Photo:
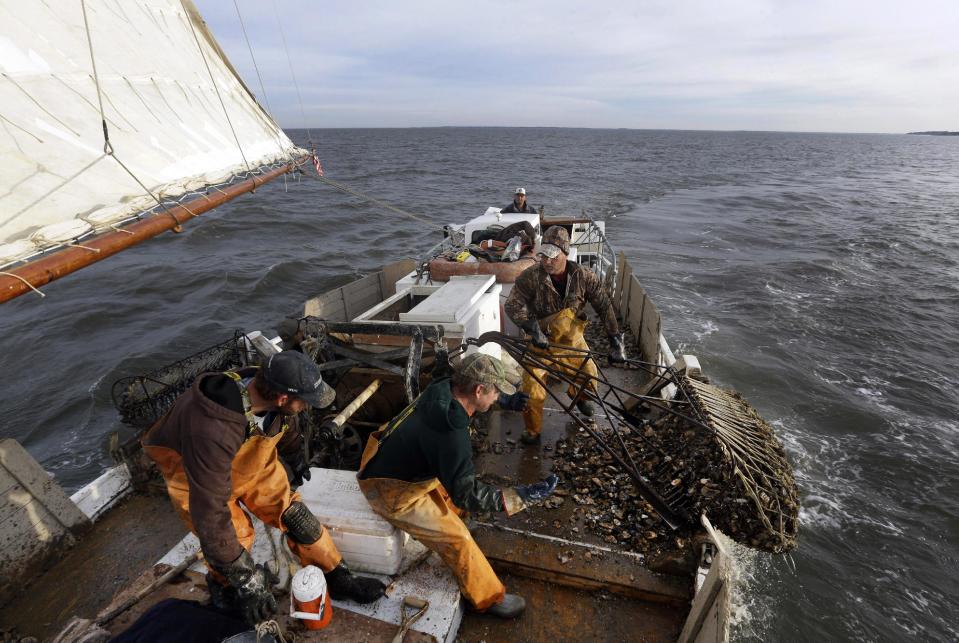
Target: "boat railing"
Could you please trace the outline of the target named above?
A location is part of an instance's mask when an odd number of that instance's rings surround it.
[[[614,251],[602,229],[589,213],[583,212],[584,216],[588,219],[585,230],[578,230],[574,227],[571,245],[575,246],[579,254],[586,257],[585,263],[596,273],[611,299],[615,300],[617,289],[618,270],[616,256]]]
[[[462,227],[448,225],[443,228],[444,237],[441,241],[431,247],[423,253],[419,255],[415,269],[417,284],[423,278],[424,274],[428,272],[428,267],[430,262],[439,255],[457,248],[462,248],[465,244],[465,234]]]

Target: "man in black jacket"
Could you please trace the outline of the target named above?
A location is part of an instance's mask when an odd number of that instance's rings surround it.
[[[536,213],[536,210],[526,202],[526,190],[522,186],[515,189],[514,199],[511,204],[501,210],[502,213]]]
[[[462,594],[476,610],[504,618],[518,617],[525,609],[525,601],[518,595],[508,594],[460,517],[464,511],[518,513],[529,504],[543,500],[553,492],[558,480],[555,474],[536,484],[505,488],[490,486],[476,479],[472,458],[469,425],[472,414],[486,411],[504,394],[510,395],[516,389],[507,381],[502,363],[489,355],[474,353],[462,361],[451,379],[438,379],[425,389],[422,395],[381,430],[372,434],[364,452],[359,475],[359,485],[374,511],[440,555],[456,576]]]

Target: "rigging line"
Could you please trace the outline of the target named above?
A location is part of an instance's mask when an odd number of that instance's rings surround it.
[[[109,155],[127,172],[130,177],[134,179],[147,194],[154,199],[161,208],[175,221],[176,225],[173,229],[174,232],[181,232],[181,222],[165,203],[146,186],[115,154]],[[177,205],[185,210],[194,218],[198,216],[184,204],[181,203]]]
[[[371,201],[376,204],[425,224],[434,225],[433,222],[368,195],[350,188],[329,178],[316,176],[315,179],[328,185],[341,192],[355,196],[359,198]]]
[[[248,172],[252,172],[249,162],[246,157],[239,139],[231,120],[215,79],[197,35],[193,20],[189,12],[183,4],[183,0],[180,3],[184,12],[184,16],[189,24],[200,54],[210,78],[219,101],[240,153]]]
[[[8,80],[12,85],[22,92],[25,96],[50,117],[79,138],[81,134],[41,104],[39,100],[32,95],[11,77],[7,74],[3,72],[2,76]]]
[[[261,74],[256,61],[253,51],[238,4],[237,0],[233,0],[236,11],[241,27],[242,32],[244,36],[258,80],[265,105],[267,114],[277,130],[276,141],[280,149],[282,154],[288,154],[291,160],[294,159],[292,150],[288,150],[283,147],[280,137],[282,130],[272,115],[272,110]],[[287,179],[284,175],[284,183]]]
[[[233,0],[236,11],[241,27],[242,32],[250,53],[251,58],[259,83],[266,107],[268,112],[273,113],[269,101],[264,85],[252,48],[238,4],[237,0]]]
[[[99,76],[97,71],[91,32],[86,9],[86,0],[81,0],[81,4],[93,72],[93,76],[96,88],[104,138],[104,153],[112,158],[142,187],[144,191],[152,197],[176,223],[173,231],[180,231],[180,221],[150,189],[146,187],[143,183],[115,154],[109,138],[109,131],[103,108],[102,91],[99,81]],[[196,216],[187,206],[181,206],[194,217]],[[190,23],[192,28],[192,20]]]
[[[34,138],[38,143],[44,143],[44,140],[40,138],[31,132],[12,121],[1,114],[0,115],[0,120],[11,125],[17,129],[30,136]],[[14,139],[15,143],[16,141],[15,137]]]
[[[107,155],[102,153],[85,166],[70,176],[65,178],[61,176],[56,177],[63,179],[60,183],[20,209],[20,210],[12,214],[0,222],[5,225],[19,217],[26,211],[31,209],[41,201],[62,188],[85,172]]]
[[[112,146],[109,140],[109,132],[104,110],[103,106],[102,93],[99,81],[92,41],[92,37],[86,7],[86,0],[81,0],[81,5],[93,72],[97,95],[104,137],[104,154],[113,154]]]
[[[284,33],[280,19],[276,0],[273,0],[274,11],[284,48],[288,61],[301,112],[303,120],[304,129],[306,129],[308,142],[311,148],[315,147],[310,129],[307,125],[307,120],[300,91],[295,74]]]

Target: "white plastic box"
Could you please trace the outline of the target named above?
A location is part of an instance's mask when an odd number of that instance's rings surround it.
[[[307,481],[298,489],[304,502],[329,531],[334,542],[345,560],[353,570],[378,574],[395,575],[399,569],[402,561],[404,548],[408,535],[395,527],[373,511],[359,488],[355,472],[318,468],[311,468],[311,480]]]
[[[355,317],[354,321],[378,323],[435,324],[443,326],[445,339],[449,345],[456,345],[466,338],[479,336],[484,332],[501,330],[500,305],[501,284],[496,284],[493,275],[453,276],[449,281],[430,285],[411,286],[398,291],[395,295]],[[489,343],[478,350],[498,358],[502,355],[499,344]],[[476,347],[470,346],[467,354],[476,351]]]

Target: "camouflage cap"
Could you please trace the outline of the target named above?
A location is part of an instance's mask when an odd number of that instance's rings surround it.
[[[462,376],[483,384],[493,384],[501,393],[513,394],[516,390],[514,385],[510,382],[506,369],[500,360],[485,353],[476,352],[465,357],[456,368],[458,373]]]
[[[537,254],[541,254],[551,258],[558,256],[560,250],[564,255],[568,255],[570,250],[570,240],[568,231],[564,228],[560,226],[551,226],[543,234],[541,245],[536,251]]]

